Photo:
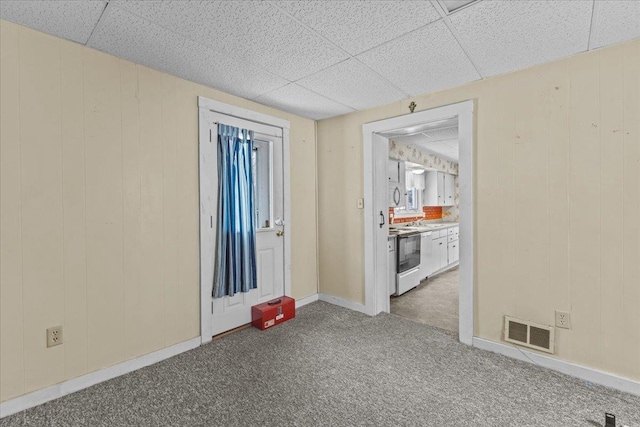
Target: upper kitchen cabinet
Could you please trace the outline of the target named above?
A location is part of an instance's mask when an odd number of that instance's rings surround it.
[[[405,177],[405,163],[406,162],[392,159],[388,159],[389,170],[388,181],[391,183],[398,183],[404,185]]]
[[[389,206],[395,208],[403,208],[406,204],[406,185],[405,162],[391,159],[388,162],[389,166],[388,187],[389,202]]]
[[[436,171],[427,171],[425,174],[425,206],[453,206],[455,203],[455,176],[447,173]]]
[[[455,203],[455,176],[451,174],[443,173],[444,177],[444,206],[453,206]]]

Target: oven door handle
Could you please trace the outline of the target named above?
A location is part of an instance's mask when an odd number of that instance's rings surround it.
[[[379,225],[380,229],[381,228],[385,225],[385,218],[383,212],[384,211],[380,211],[380,214],[382,222]]]

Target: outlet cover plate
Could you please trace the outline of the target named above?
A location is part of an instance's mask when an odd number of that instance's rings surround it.
[[[63,335],[62,326],[56,326],[47,329],[47,347],[51,347],[59,345],[63,343]]]
[[[555,326],[559,328],[567,329],[571,329],[571,322],[570,313],[565,311],[556,310],[555,313]]]

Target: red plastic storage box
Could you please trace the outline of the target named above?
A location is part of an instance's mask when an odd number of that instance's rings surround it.
[[[258,305],[252,306],[251,312],[252,314],[252,325],[260,330],[264,330],[295,317],[295,299],[284,296]]]

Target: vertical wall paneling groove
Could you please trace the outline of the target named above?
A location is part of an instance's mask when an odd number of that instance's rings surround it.
[[[190,284],[199,283],[199,186],[192,184],[198,182],[199,177],[198,162],[198,131],[197,96],[200,92],[197,85],[179,79],[176,84],[176,133],[179,137],[178,142],[178,150],[176,158],[178,175],[177,183],[178,187],[176,201],[178,205],[178,265],[179,278],[178,291],[179,298],[176,302],[179,306],[180,319],[178,323],[181,339],[196,336],[200,326],[200,317],[199,310],[193,310],[194,305],[200,307],[200,291],[199,286],[194,287]]]
[[[615,47],[601,51],[599,56],[600,94],[600,163],[601,167],[600,198],[601,243],[600,248],[601,272],[600,280],[601,318],[602,330],[610,331],[602,339],[602,365],[605,370],[617,372],[622,371],[624,358],[619,350],[625,347],[624,328],[624,311],[620,308],[624,306],[623,259],[623,190],[624,112],[623,47]]]
[[[570,275],[572,306],[572,343],[575,360],[579,363],[588,366],[601,366],[601,339],[594,339],[593,336],[601,336],[600,271],[601,220],[599,206],[600,200],[600,176],[599,111],[600,107],[599,92],[599,51],[592,56],[580,55],[570,59],[571,90],[570,145],[571,154],[570,163],[570,213],[569,232],[571,244],[570,253]]]
[[[21,220],[21,194],[20,107],[19,32],[17,26],[0,21],[0,115],[0,302],[0,337],[2,344],[0,351],[0,376],[2,383],[0,390],[0,399],[5,400],[24,393],[24,351],[23,292]]]
[[[60,79],[61,83],[60,102],[61,106],[63,209],[64,300],[64,315],[63,328],[65,355],[65,378],[73,378],[87,373],[87,316],[85,222],[85,174],[84,127],[82,118],[84,114],[82,48],[78,44],[61,44]]]
[[[162,102],[162,73],[138,65],[140,100],[140,144],[142,185],[141,190],[141,229],[142,267],[140,308],[141,314],[141,326],[145,332],[142,338],[142,353],[148,353],[163,347],[164,339],[164,298],[163,257],[164,222],[163,167]]]
[[[515,206],[516,183],[514,178],[515,170],[515,163],[514,159],[516,130],[515,125],[515,87],[518,81],[511,75],[507,75],[501,85],[498,85],[498,106],[494,113],[497,121],[496,144],[498,171],[496,172],[499,213],[494,211],[498,218],[500,225],[496,235],[492,237],[497,240],[499,248],[499,269],[496,283],[491,284],[494,288],[494,292],[501,300],[497,307],[502,313],[513,313],[517,296],[514,285],[510,290],[500,292],[500,283],[515,283],[515,229],[516,225]],[[484,327],[482,322],[477,322],[480,331],[486,336],[501,336],[503,323],[502,318],[495,317],[486,322],[488,326]],[[488,319],[492,317],[486,310],[493,311],[492,304],[488,303],[478,307],[479,319]],[[481,144],[478,139],[476,145]]]
[[[119,65],[121,84],[122,132],[123,204],[123,261],[124,297],[124,358],[129,359],[145,354],[140,350],[140,345],[144,332],[140,324],[141,288],[141,184],[140,149],[139,100],[138,74],[136,65],[120,59]]]
[[[180,323],[178,279],[179,275],[177,258],[178,238],[177,179],[176,90],[175,78],[163,74],[161,83],[162,95],[162,119],[161,123],[163,143],[163,213],[164,239],[163,244],[164,250],[163,254],[164,306],[164,346],[168,346],[179,342],[180,338],[179,329]],[[167,303],[176,300],[176,304]]]
[[[108,55],[85,49],[84,54],[85,78],[85,132],[87,203],[87,261],[88,281],[87,285],[89,348],[89,370],[93,371],[122,361],[124,357],[124,343],[121,337],[124,327],[123,251],[122,140],[122,125],[120,91],[120,73],[118,62]]]
[[[31,391],[64,379],[65,348],[61,346],[46,349],[45,331],[47,327],[63,324],[64,319],[63,248],[62,223],[62,183],[60,97],[60,42],[57,38],[34,32],[24,33],[20,35],[20,117],[29,119],[20,121],[22,228],[23,299],[31,303],[24,305],[24,356],[25,392]],[[41,69],[48,69],[49,73],[43,74]]]
[[[478,272],[485,289],[479,293],[479,299],[495,294],[494,286],[497,282],[500,252],[498,239],[493,237],[498,234],[500,225],[494,213],[495,206],[499,204],[497,181],[497,175],[499,171],[497,151],[496,146],[478,146],[476,151],[479,164],[484,165],[477,169],[478,185],[482,187],[483,197],[477,200],[477,216],[487,223],[487,228],[478,230],[477,251],[479,261],[494,267]],[[483,100],[482,104],[478,106],[477,113],[490,120],[491,114],[497,107],[498,97],[493,84],[490,80],[480,88],[479,95]],[[487,139],[496,139],[496,126],[480,126],[476,131]],[[501,328],[496,324],[481,326],[491,328]],[[480,302],[481,307],[487,305]]]
[[[539,67],[523,72],[521,84],[515,90],[516,132],[514,143],[514,178],[517,183],[515,194],[515,211],[516,225],[515,230],[516,282],[517,296],[514,311],[516,316],[539,323],[547,321],[547,309],[549,289],[548,280],[548,219],[547,214],[548,208],[547,189],[548,171],[546,127],[547,90],[546,75]],[[532,233],[532,227],[539,231]]]
[[[547,84],[549,95],[547,116],[549,177],[548,186],[549,210],[548,215],[549,265],[548,269],[549,283],[549,305],[548,316],[545,324],[555,325],[555,310],[571,311],[571,301],[569,291],[569,240],[568,236],[569,206],[568,197],[569,155],[569,108],[570,82],[568,68],[568,59],[549,64],[549,78]],[[555,350],[569,358],[571,355],[571,332],[563,329],[556,329],[555,338]]]
[[[640,314],[640,285],[640,228],[640,171],[640,43],[631,43],[622,46],[624,51],[623,60],[624,71],[622,76],[624,89],[623,98],[624,105],[623,118],[624,129],[623,136],[623,207],[623,247],[621,252],[623,259],[623,331],[625,338],[625,349],[624,372],[628,372],[636,378],[640,378]]]

